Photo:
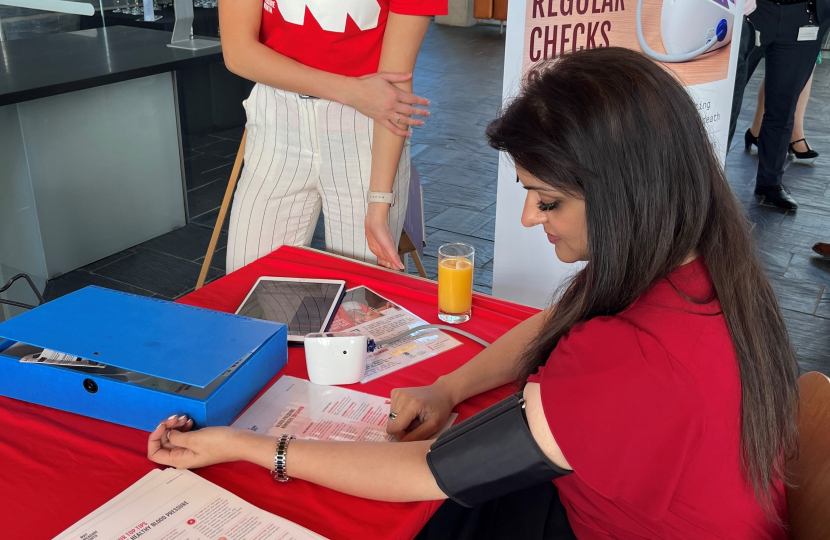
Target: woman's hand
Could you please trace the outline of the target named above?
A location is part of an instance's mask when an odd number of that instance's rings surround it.
[[[242,454],[245,432],[227,427],[204,428],[196,431],[190,431],[193,425],[193,420],[174,416],[160,423],[150,435],[148,441],[148,458],[157,463],[183,469],[197,468],[219,463],[239,460]]]
[[[379,123],[392,133],[402,137],[407,137],[412,135],[407,126],[423,126],[425,121],[409,117],[414,116],[430,116],[429,111],[412,105],[430,106],[429,100],[398,88],[394,84],[408,81],[412,78],[412,74],[380,72],[352,79],[351,90],[344,101],[350,106]]]
[[[451,391],[440,382],[428,386],[398,389],[394,389],[391,394],[391,403],[390,410],[397,415],[394,420],[390,419],[387,424],[387,432],[394,435],[403,442],[423,440],[438,431],[445,423],[457,403],[454,398]]]
[[[369,248],[378,258],[378,264],[383,267],[395,270],[403,270],[404,267],[401,260],[392,234],[388,222],[388,206],[384,203],[369,203],[365,220],[365,233]]]

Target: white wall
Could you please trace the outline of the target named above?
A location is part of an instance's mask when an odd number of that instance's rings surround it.
[[[448,14],[444,16],[435,16],[435,22],[438,24],[467,27],[476,24],[476,20],[473,17],[474,0],[449,0],[448,7]]]
[[[41,237],[23,138],[17,104],[0,107],[0,192],[0,287],[17,273],[28,273],[42,291],[45,285],[47,273],[45,258],[41,246]],[[7,299],[33,305],[37,304],[37,298],[24,281],[18,281],[2,296]],[[19,308],[0,304],[0,321],[10,318],[23,311]]]

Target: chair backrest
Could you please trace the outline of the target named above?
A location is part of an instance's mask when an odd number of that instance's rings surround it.
[[[787,475],[794,486],[787,488],[788,519],[791,533],[791,540],[830,540],[830,379],[818,372],[811,372],[801,376],[798,381],[801,398],[801,404],[798,421],[799,443],[799,456],[787,464]]]
[[[424,242],[425,238],[424,227],[424,217],[423,200],[419,176],[413,163],[411,169],[408,202],[408,206],[405,215],[403,228],[406,232],[420,256],[423,256]]]
[[[508,0],[474,0],[474,18],[479,19],[493,19],[501,21],[507,21]]]

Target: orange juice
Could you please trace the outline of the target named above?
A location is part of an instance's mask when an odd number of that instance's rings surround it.
[[[439,292],[439,309],[443,312],[451,314],[462,314],[471,311],[473,275],[473,263],[466,258],[443,258],[439,264],[438,274]]]

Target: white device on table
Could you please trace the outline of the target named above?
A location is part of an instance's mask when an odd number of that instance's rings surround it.
[[[734,0],[664,0],[661,13],[661,38],[667,54],[658,53],[649,47],[644,38],[642,28],[642,8],[643,0],[638,0],[636,19],[637,33],[640,45],[646,55],[657,61],[669,63],[685,62],[722,47],[731,42],[733,29],[735,24],[737,7]]]
[[[345,294],[345,280],[335,280],[274,277],[260,277],[250,291],[235,313],[243,316],[282,323],[287,326],[287,338],[290,343],[302,343],[306,334],[317,332],[326,332]]]
[[[411,335],[428,330],[439,329],[463,335],[488,348],[489,343],[467,332],[445,325],[430,324],[416,327],[377,343],[367,336],[345,332],[338,333],[328,332],[311,333],[305,336],[304,344],[309,381],[319,385],[341,385],[358,383],[364,378],[367,354]]]
[[[364,378],[367,353],[374,350],[374,342],[364,335],[345,333],[313,333],[307,335],[304,341],[306,360],[309,379],[312,383],[320,385],[341,385],[358,383]]]

